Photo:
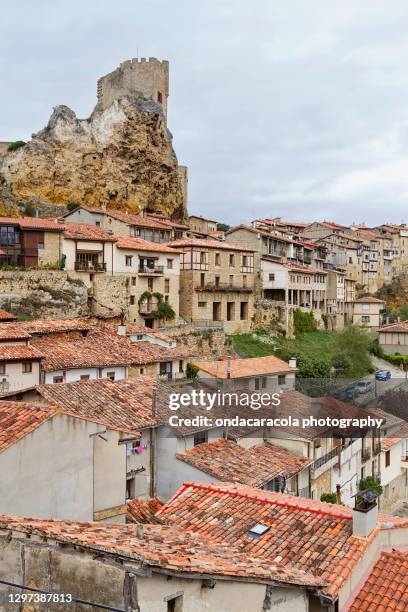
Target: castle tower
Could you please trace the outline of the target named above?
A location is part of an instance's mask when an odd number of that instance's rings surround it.
[[[135,58],[121,63],[119,67],[112,72],[100,78],[97,85],[97,110],[104,110],[110,106],[115,100],[123,96],[141,93],[144,97],[152,99],[161,106],[167,123],[167,101],[169,90],[169,64],[167,60],[160,61],[155,58]]]

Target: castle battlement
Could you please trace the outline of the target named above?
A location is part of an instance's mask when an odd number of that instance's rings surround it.
[[[121,63],[115,70],[99,79],[97,85],[97,110],[103,110],[109,107],[113,102],[121,97],[128,95],[140,94],[153,100],[162,107],[165,118],[167,118],[167,100],[169,93],[169,62],[166,60],[159,60],[153,57],[147,58],[132,58]]]

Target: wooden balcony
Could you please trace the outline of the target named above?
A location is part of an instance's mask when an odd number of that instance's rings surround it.
[[[107,267],[106,262],[78,261],[75,262],[75,271],[94,272],[106,272]]]
[[[152,267],[144,265],[140,265],[138,269],[138,273],[141,275],[146,276],[156,276],[163,275],[164,273],[164,266],[152,266]]]
[[[251,287],[237,286],[237,285],[225,283],[208,283],[204,285],[195,286],[195,290],[199,292],[220,292],[227,293],[231,292],[246,293],[251,293],[254,289]]]

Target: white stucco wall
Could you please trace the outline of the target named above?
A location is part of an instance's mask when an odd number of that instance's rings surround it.
[[[9,390],[13,391],[30,387],[40,383],[40,361],[32,361],[32,372],[27,373],[23,373],[22,362],[10,362],[5,364],[5,374],[0,374],[0,380],[2,383],[5,378],[9,386]]]
[[[115,372],[115,380],[120,380],[126,378],[126,367],[117,366],[115,367],[110,367],[102,368],[99,376],[99,368],[82,368],[65,370],[65,378],[64,382],[72,382],[79,381],[82,375],[89,375],[90,379],[107,378],[108,372]],[[57,370],[45,373],[45,383],[49,384],[53,383],[53,378],[57,376],[64,376],[64,370]]]

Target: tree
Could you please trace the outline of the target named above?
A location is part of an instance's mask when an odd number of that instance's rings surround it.
[[[367,476],[367,477],[361,480],[360,482],[360,486],[359,487],[360,491],[364,491],[368,489],[372,489],[380,495],[383,493],[383,488],[377,481],[373,476]],[[358,496],[356,502],[357,500],[357,504],[361,504],[364,500],[362,498]]]
[[[317,325],[312,312],[304,312],[298,308],[294,312],[294,329],[296,337],[297,337],[305,333],[316,331]]]
[[[335,504],[337,503],[337,497],[336,493],[322,493],[320,497],[320,501],[328,503]]]
[[[334,356],[332,360],[333,367],[340,372],[342,378],[358,378],[366,374],[372,367],[370,356],[370,351],[373,346],[373,342],[367,331],[354,325],[350,324],[345,327],[342,331],[336,334],[334,349]]]
[[[217,230],[220,231],[228,231],[230,228],[231,227],[227,224],[223,223],[217,223]]]

